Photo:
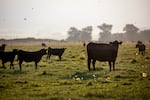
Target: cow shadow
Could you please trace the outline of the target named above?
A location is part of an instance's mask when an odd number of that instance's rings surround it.
[[[0,70],[0,71],[1,76],[2,74],[9,74],[13,75],[22,74],[27,74],[27,71],[14,70],[12,71],[4,69],[5,70]],[[4,75],[4,76],[5,76],[6,75]]]

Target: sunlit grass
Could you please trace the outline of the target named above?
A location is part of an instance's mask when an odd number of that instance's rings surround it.
[[[44,100],[100,100],[98,99],[107,100],[129,100],[133,99],[138,100],[148,100],[150,97],[150,85],[149,87],[150,81],[150,49],[146,50],[146,56],[136,55],[137,50],[134,43],[125,43],[119,47],[118,56],[116,63],[116,71],[109,72],[109,67],[107,62],[96,62],[96,71],[91,71],[89,74],[87,67],[87,59],[86,48],[80,43],[48,43],[48,46],[55,47],[63,47],[67,48],[62,57],[62,61],[58,61],[58,57],[52,56],[50,60],[46,60],[46,55],[42,57],[41,61],[37,64],[39,65],[36,71],[35,68],[34,62],[29,63],[23,62],[22,67],[22,72],[19,71],[19,66],[17,61],[14,62],[15,70],[9,69],[9,63],[5,64],[8,69],[0,69],[0,100],[4,99],[5,100]],[[41,43],[35,43],[29,44],[29,47],[25,42],[21,44],[8,44],[6,50],[8,51],[14,48],[32,51],[41,49]],[[148,73],[148,77],[144,78],[142,76],[143,71],[144,72]],[[150,48],[150,44],[146,44],[148,48]]]

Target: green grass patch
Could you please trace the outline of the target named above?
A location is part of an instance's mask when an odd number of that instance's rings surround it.
[[[48,46],[55,47],[63,47],[67,48],[62,57],[62,61],[58,61],[58,57],[54,56],[51,57],[50,60],[46,59],[46,55],[42,57],[41,61],[38,64],[37,70],[36,71],[34,62],[29,63],[23,62],[22,67],[22,71],[19,70],[19,66],[17,61],[15,59],[14,66],[15,70],[9,69],[9,63],[5,63],[6,69],[0,68],[0,100],[59,100],[149,100],[150,96],[150,85],[149,87],[150,81],[150,49],[146,49],[146,53],[145,56],[140,55],[136,55],[137,51],[134,43],[124,43],[120,47],[118,53],[118,58],[117,56],[115,71],[109,72],[109,66],[108,62],[96,62],[96,71],[88,72],[87,63],[87,57],[86,48],[83,47],[81,43],[49,43]],[[41,49],[41,45],[33,43],[33,45],[23,44],[13,44],[7,46],[6,51],[8,51],[14,48],[32,51]],[[147,73],[147,77],[142,77],[142,73]],[[150,44],[146,44],[147,48],[150,48]],[[2,66],[1,61],[0,62],[0,66]]]

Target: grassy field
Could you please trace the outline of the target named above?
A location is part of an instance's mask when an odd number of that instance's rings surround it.
[[[109,67],[107,62],[96,62],[96,71],[91,71],[89,74],[87,67],[87,63],[86,48],[80,43],[47,43],[48,46],[55,47],[63,47],[67,48],[62,58],[62,61],[58,61],[58,57],[54,56],[51,57],[51,61],[46,59],[46,55],[41,58],[43,59],[39,62],[37,71],[33,62],[29,63],[23,62],[22,67],[22,72],[19,71],[19,66],[17,61],[14,62],[15,70],[9,69],[9,63],[6,63],[7,69],[0,68],[0,100],[150,100],[150,44],[146,43],[147,48],[145,56],[136,55],[137,50],[135,47],[135,43],[125,43],[120,46],[118,53],[118,57],[116,63],[116,71],[109,72]],[[14,44],[12,43],[7,45],[6,51],[10,51],[14,48],[26,50],[31,51],[35,51],[41,49],[41,43],[24,43]],[[142,75],[144,72],[148,74],[148,77],[143,78]],[[2,66],[1,61],[0,62],[0,66]]]

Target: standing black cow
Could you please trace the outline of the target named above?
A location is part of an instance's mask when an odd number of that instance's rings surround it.
[[[113,63],[113,70],[115,70],[115,63],[117,56],[119,44],[122,44],[122,42],[114,41],[115,42],[110,42],[110,44],[100,43],[89,43],[87,46],[88,63],[88,69],[90,72],[90,67],[91,61],[92,59],[93,68],[95,71],[95,66],[96,60],[101,61],[108,61],[110,68],[110,72],[111,70],[111,63]]]
[[[22,69],[21,65],[23,61],[27,62],[31,62],[34,61],[35,63],[35,69],[37,69],[37,63],[41,60],[42,56],[46,54],[47,49],[41,49],[41,50],[33,52],[31,52],[20,50],[18,52],[18,57],[20,70],[22,70]]]
[[[66,48],[50,48],[49,46],[48,51],[48,53],[47,58],[50,59],[50,56],[53,55],[58,56],[60,61],[61,61],[61,57],[63,54]]]
[[[145,54],[145,50],[146,46],[140,41],[138,41],[136,45],[136,48],[140,49],[139,50],[139,54],[145,55],[143,54]]]
[[[86,45],[85,41],[84,43],[83,41],[83,47],[87,46]]]
[[[47,46],[45,45],[47,44],[43,43],[41,44],[42,48],[45,48]]]
[[[12,49],[14,50],[9,52],[1,51],[0,52],[0,58],[2,61],[3,68],[6,68],[4,64],[7,62],[10,62],[10,70],[12,66],[14,70],[13,61],[14,63],[14,59],[17,54],[18,50],[16,49]]]

